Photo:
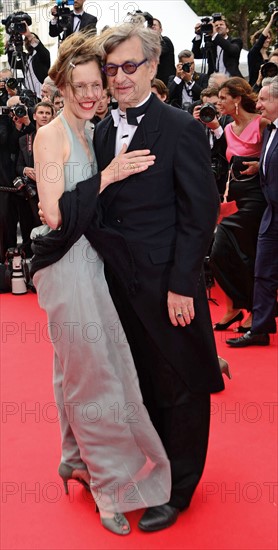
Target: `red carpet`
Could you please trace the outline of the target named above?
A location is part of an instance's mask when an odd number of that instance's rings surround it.
[[[71,484],[69,497],[65,496],[57,472],[60,456],[59,426],[52,391],[52,349],[47,336],[46,315],[38,308],[36,295],[16,296],[1,294],[0,299],[1,335],[1,550],[78,550],[159,549],[176,550],[180,549],[213,550],[272,550],[278,547],[276,518],[277,511],[277,405],[277,336],[271,336],[271,346],[262,348],[255,347],[238,350],[229,348],[225,343],[226,336],[233,334],[232,330],[215,334],[219,354],[229,361],[233,377],[231,381],[225,378],[226,390],[212,396],[212,421],[210,442],[206,468],[189,510],[181,514],[175,526],[159,533],[145,534],[138,531],[137,524],[141,512],[128,514],[133,533],[126,537],[120,537],[109,533],[102,528],[90,497],[80,485]],[[218,300],[220,307],[210,304],[213,321],[220,319],[224,309],[223,294],[213,287],[212,296]]]

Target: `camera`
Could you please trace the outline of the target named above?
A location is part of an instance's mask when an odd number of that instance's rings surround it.
[[[72,10],[68,7],[66,6],[73,6],[74,4],[74,0],[56,0],[57,10],[57,14],[58,22],[65,32],[66,31],[71,29],[72,16],[73,14]]]
[[[19,97],[21,102],[28,108],[33,107],[36,105],[37,101],[37,97],[35,93],[31,90],[27,89],[25,89],[21,91]]]
[[[32,19],[31,18],[27,13],[23,12],[14,12],[14,13],[8,16],[7,19],[2,20],[2,24],[6,26],[6,32],[11,35],[22,34],[26,32],[26,27],[25,22],[29,27],[32,23]]]
[[[201,18],[201,28],[200,30],[201,34],[211,34],[213,31],[213,18],[210,16],[205,16]]]
[[[217,110],[214,104],[210,103],[205,103],[201,108],[199,112],[199,116],[201,121],[205,123],[213,122],[212,121],[218,114]]]
[[[275,0],[268,5],[268,9],[271,14],[275,12],[276,11],[278,12],[278,2],[277,4]],[[274,16],[273,22],[273,26],[275,26],[278,30],[278,13]]]
[[[278,73],[278,68],[277,64],[270,61],[271,62],[266,62],[261,68],[261,72],[262,78],[270,77],[271,78],[277,75]]]
[[[11,113],[18,118],[22,118],[28,114],[28,111],[26,106],[21,104],[18,104],[10,108]]]
[[[11,275],[11,286],[12,294],[18,295],[27,294],[27,286],[30,279],[29,270],[25,260],[25,252],[17,247],[13,248],[9,248],[6,253],[6,261],[10,267]]]
[[[36,185],[35,182],[26,176],[21,177],[17,176],[13,181],[13,185],[17,191],[23,191],[24,194],[27,200],[34,197],[37,195]]]
[[[213,22],[215,22],[221,20],[222,20],[222,13],[213,13],[212,16]]]
[[[182,66],[182,70],[187,73],[191,72],[190,71],[191,65],[191,63],[184,63]]]

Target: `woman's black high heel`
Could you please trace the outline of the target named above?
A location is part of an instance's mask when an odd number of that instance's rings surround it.
[[[86,469],[74,468],[62,462],[59,466],[58,472],[63,481],[64,486],[66,495],[67,494],[69,494],[68,487],[68,481],[71,479],[75,480],[82,484],[87,491],[90,492],[90,487],[83,477],[84,473],[88,473]]]
[[[242,320],[244,316],[242,311],[241,311],[229,321],[225,323],[216,323],[213,327],[214,330],[216,331],[220,331],[225,330],[231,326],[234,323]]]

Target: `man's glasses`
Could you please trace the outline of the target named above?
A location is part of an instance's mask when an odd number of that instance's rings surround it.
[[[111,64],[107,64],[102,67],[102,71],[108,76],[116,76],[117,73],[119,68],[121,68],[125,74],[129,74],[127,75],[133,74],[136,72],[137,68],[143,64],[147,61],[146,57],[144,60],[138,63],[133,62],[131,61],[127,61],[120,65],[109,63]]]

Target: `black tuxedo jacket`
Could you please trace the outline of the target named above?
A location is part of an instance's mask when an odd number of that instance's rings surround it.
[[[25,135],[19,138],[19,153],[16,166],[16,174],[22,177],[23,175],[23,171],[26,166],[30,167],[34,167],[33,149],[33,145],[36,132],[34,131],[33,133]],[[30,149],[31,146],[31,151]]]
[[[97,18],[94,16],[85,12],[83,12],[81,19],[79,30],[96,30]],[[63,30],[61,26],[60,26],[58,22],[54,25],[54,24],[49,23],[49,35],[52,37],[56,37],[63,33],[63,39],[72,34],[73,30],[73,22],[74,18],[72,13],[72,17],[71,26],[69,30],[63,32]]]
[[[168,84],[169,94],[169,98],[168,102],[173,106],[182,107],[182,94],[184,83],[183,81],[178,84],[174,81],[174,74],[169,79]],[[195,74],[194,86],[192,88],[192,96],[193,102],[199,100],[200,96],[202,90],[207,87],[208,83],[208,75],[204,74],[199,75]]]
[[[210,152],[203,128],[189,114],[166,105],[154,96],[134,135],[128,150],[148,148],[156,155],[156,163],[145,172],[108,186],[100,195],[104,224],[122,234],[128,243],[134,258],[138,273],[139,289],[135,295],[128,297],[139,318],[165,358],[193,391],[218,391],[223,389],[223,381],[219,369],[202,271],[204,258],[210,244],[215,226],[218,206],[218,194],[210,166]],[[168,290],[187,296],[193,296],[196,316],[192,324],[184,329],[172,326],[168,317],[167,302]],[[104,169],[114,157],[116,130],[111,115],[96,126],[94,135],[96,154],[100,171]]]
[[[260,227],[260,234],[264,234],[275,221],[277,225],[278,215],[278,130],[276,130],[274,138],[266,155],[265,174],[263,172],[262,166],[266,147],[269,137],[269,131],[266,129],[264,133],[263,145],[261,154],[260,167],[260,178],[262,190],[267,202],[267,207],[263,215]]]
[[[243,77],[239,69],[239,60],[240,54],[243,44],[241,38],[224,38],[218,33],[214,40],[208,43],[207,44],[207,49],[206,54],[208,65],[208,75],[209,75],[216,71],[217,46],[220,46],[223,50],[223,61],[226,68],[230,75],[231,76]],[[196,59],[202,59],[204,51],[201,47],[201,40],[197,40],[194,37],[192,50]]]

